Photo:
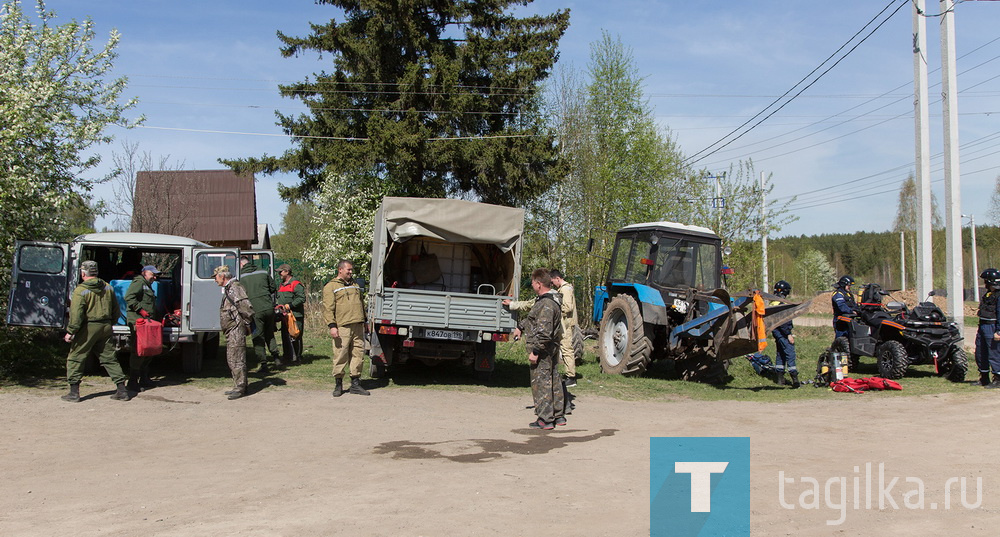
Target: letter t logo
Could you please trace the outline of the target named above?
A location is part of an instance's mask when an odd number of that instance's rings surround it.
[[[675,462],[674,469],[675,473],[691,473],[691,512],[711,512],[711,474],[724,472],[729,463],[725,462]]]

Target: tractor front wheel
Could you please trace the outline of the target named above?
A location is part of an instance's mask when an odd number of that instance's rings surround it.
[[[881,377],[895,380],[903,377],[909,364],[909,359],[907,355],[905,347],[898,341],[891,340],[884,342],[878,346],[876,350],[878,371]]]
[[[599,352],[602,371],[607,374],[620,374],[630,376],[637,376],[644,373],[651,360],[652,343],[645,333],[640,308],[633,297],[626,295],[618,295],[612,299],[606,308],[600,327],[599,336]]]

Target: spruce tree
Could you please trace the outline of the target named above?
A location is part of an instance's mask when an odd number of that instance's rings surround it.
[[[276,114],[284,133],[294,136],[295,146],[281,156],[222,161],[239,172],[296,171],[302,182],[281,192],[289,200],[316,193],[329,175],[387,180],[393,194],[438,197],[452,194],[499,204],[518,204],[545,190],[561,176],[558,149],[540,111],[539,86],[558,59],[557,44],[568,26],[569,12],[564,10],[547,15],[515,16],[511,8],[529,4],[532,0],[316,0],[341,9],[344,20],[312,25],[312,34],[294,38],[279,32],[284,57],[313,52],[331,60],[330,70],[316,73],[302,82],[279,86],[282,96],[300,100],[311,110],[305,115]]]

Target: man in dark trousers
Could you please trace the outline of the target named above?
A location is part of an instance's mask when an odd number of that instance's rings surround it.
[[[550,430],[557,425],[566,425],[564,392],[558,369],[558,364],[560,357],[560,342],[562,338],[562,316],[560,300],[553,288],[549,270],[537,268],[531,275],[532,287],[537,296],[535,302],[526,318],[519,322],[518,330],[524,334],[526,348],[530,365],[532,391],[537,419],[529,424],[531,428]]]
[[[134,278],[124,294],[126,305],[126,318],[131,331],[131,351],[129,363],[130,374],[127,388],[134,392],[143,391],[156,386],[150,377],[151,356],[138,356],[137,351],[137,344],[135,324],[139,318],[151,319],[159,321],[163,315],[156,309],[156,298],[153,285],[159,276],[160,272],[154,265],[147,265],[141,268],[140,274]]]
[[[274,335],[275,327],[274,298],[277,288],[274,280],[269,271],[261,268],[250,260],[247,256],[241,256],[240,282],[245,289],[254,311],[255,332],[251,335],[255,353],[259,360],[260,365],[257,372],[265,375],[269,373],[268,357],[269,353],[276,367],[281,368],[283,364],[278,354],[278,350]]]
[[[112,325],[121,314],[114,291],[108,284],[98,277],[98,265],[96,261],[84,261],[81,265],[81,282],[74,290],[71,297],[69,322],[64,340],[71,344],[67,360],[67,379],[69,386],[69,392],[61,397],[66,402],[80,402],[79,387],[82,379],[85,362],[91,352],[98,353],[100,362],[116,386],[116,391],[110,399],[128,401],[130,397],[125,385],[126,378],[115,356],[114,346],[110,340],[112,336]]]
[[[981,298],[978,313],[979,323],[976,337],[975,356],[980,376],[980,384],[991,389],[1000,388],[1000,319],[998,304],[1000,297],[1000,271],[992,267],[982,272],[981,277],[984,281],[987,291]],[[992,369],[992,381],[989,375]]]
[[[276,296],[278,314],[277,319],[281,325],[282,353],[284,360],[297,363],[302,354],[302,341],[301,332],[298,337],[292,338],[288,331],[287,315],[293,316],[300,331],[304,326],[304,306],[306,298],[305,287],[301,282],[293,277],[291,266],[287,264],[282,264],[277,268],[281,279]]]
[[[776,381],[778,385],[785,385],[784,375],[786,371],[791,375],[791,388],[799,388],[801,384],[798,377],[793,329],[793,322],[790,321],[775,328],[772,333],[776,346],[776,357],[775,361]],[[792,290],[791,285],[786,281],[780,280],[774,284],[773,294],[786,299]],[[773,304],[779,304],[776,300]]]
[[[836,338],[849,336],[850,323],[849,318],[857,315],[857,304],[851,289],[854,279],[846,274],[837,283],[834,292],[831,297],[833,312],[833,322]]]

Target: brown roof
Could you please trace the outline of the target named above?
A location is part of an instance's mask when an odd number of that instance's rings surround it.
[[[257,234],[255,194],[255,182],[253,174],[239,175],[230,170],[181,170],[177,171],[141,171],[136,174],[136,187],[133,214],[133,231],[147,231],[186,236],[208,243],[240,241],[255,242]]]

